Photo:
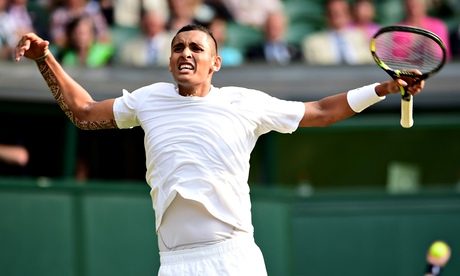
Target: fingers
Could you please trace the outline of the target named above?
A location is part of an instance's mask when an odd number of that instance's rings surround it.
[[[17,62],[20,58],[24,56],[31,59],[35,59],[41,56],[48,51],[49,42],[42,39],[33,33],[29,33],[22,36],[14,50],[14,57]]]
[[[396,80],[399,86],[405,87],[407,92],[410,94],[414,95],[420,93],[423,88],[424,88],[425,82],[425,81],[415,77],[403,77],[396,79]],[[423,75],[420,71],[416,69],[411,69],[413,70],[408,70],[408,72],[412,72],[418,75]]]
[[[408,84],[405,80],[401,79],[397,79],[395,80],[398,86],[402,86],[404,87],[408,86]]]
[[[409,94],[415,95],[421,92],[425,85],[425,81],[423,80],[419,81],[417,81],[407,87],[407,90]]]
[[[425,85],[425,81],[423,80],[412,78],[404,80],[401,79],[398,79],[398,84],[401,86],[405,87],[407,92],[410,94],[414,95],[420,93],[422,89],[423,89]]]
[[[22,56],[24,56],[26,50],[27,51],[30,47],[30,40],[25,36],[23,36],[19,41],[16,47],[15,46],[14,56],[16,61],[19,61]]]

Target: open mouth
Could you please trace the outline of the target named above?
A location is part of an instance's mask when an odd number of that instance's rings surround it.
[[[189,71],[194,70],[194,66],[190,64],[181,64],[179,65],[179,69],[182,73],[182,71]]]

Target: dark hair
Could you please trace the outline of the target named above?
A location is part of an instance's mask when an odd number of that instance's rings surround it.
[[[201,31],[208,35],[210,37],[211,37],[214,42],[216,53],[218,52],[217,42],[214,36],[210,30],[206,27],[202,25],[196,24],[191,24],[187,25],[178,30],[171,43],[172,43],[178,34],[183,32],[192,31],[196,30]]]
[[[81,22],[85,21],[86,19],[90,23],[94,36],[96,35],[96,29],[92,20],[90,16],[86,14],[84,14],[73,18],[66,24],[65,28],[67,39],[67,47],[71,48],[75,48],[75,43],[72,39],[71,37]]]

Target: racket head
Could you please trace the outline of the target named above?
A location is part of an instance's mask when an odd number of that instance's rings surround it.
[[[393,78],[401,77],[405,76],[420,79],[425,79],[432,76],[441,70],[446,62],[446,48],[444,43],[441,38],[432,32],[424,29],[410,26],[387,26],[380,29],[373,37],[371,41],[371,52],[375,62]],[[410,70],[419,70],[423,75],[416,75]]]
[[[441,38],[432,32],[427,30],[410,26],[388,26],[380,29],[373,37],[371,41],[371,52],[375,62],[393,78],[406,77],[410,77],[419,80],[423,80],[432,76],[441,70],[446,61],[446,48]],[[404,87],[400,87],[402,97],[401,102],[401,126],[408,128],[412,127],[413,123],[413,97],[408,93]],[[420,71],[421,75],[415,73],[414,70]]]

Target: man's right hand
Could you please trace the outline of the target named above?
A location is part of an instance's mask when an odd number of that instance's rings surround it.
[[[15,60],[19,61],[22,56],[34,60],[40,59],[50,53],[48,48],[49,46],[49,41],[44,40],[35,34],[33,33],[29,33],[21,37],[16,47],[14,52]]]

